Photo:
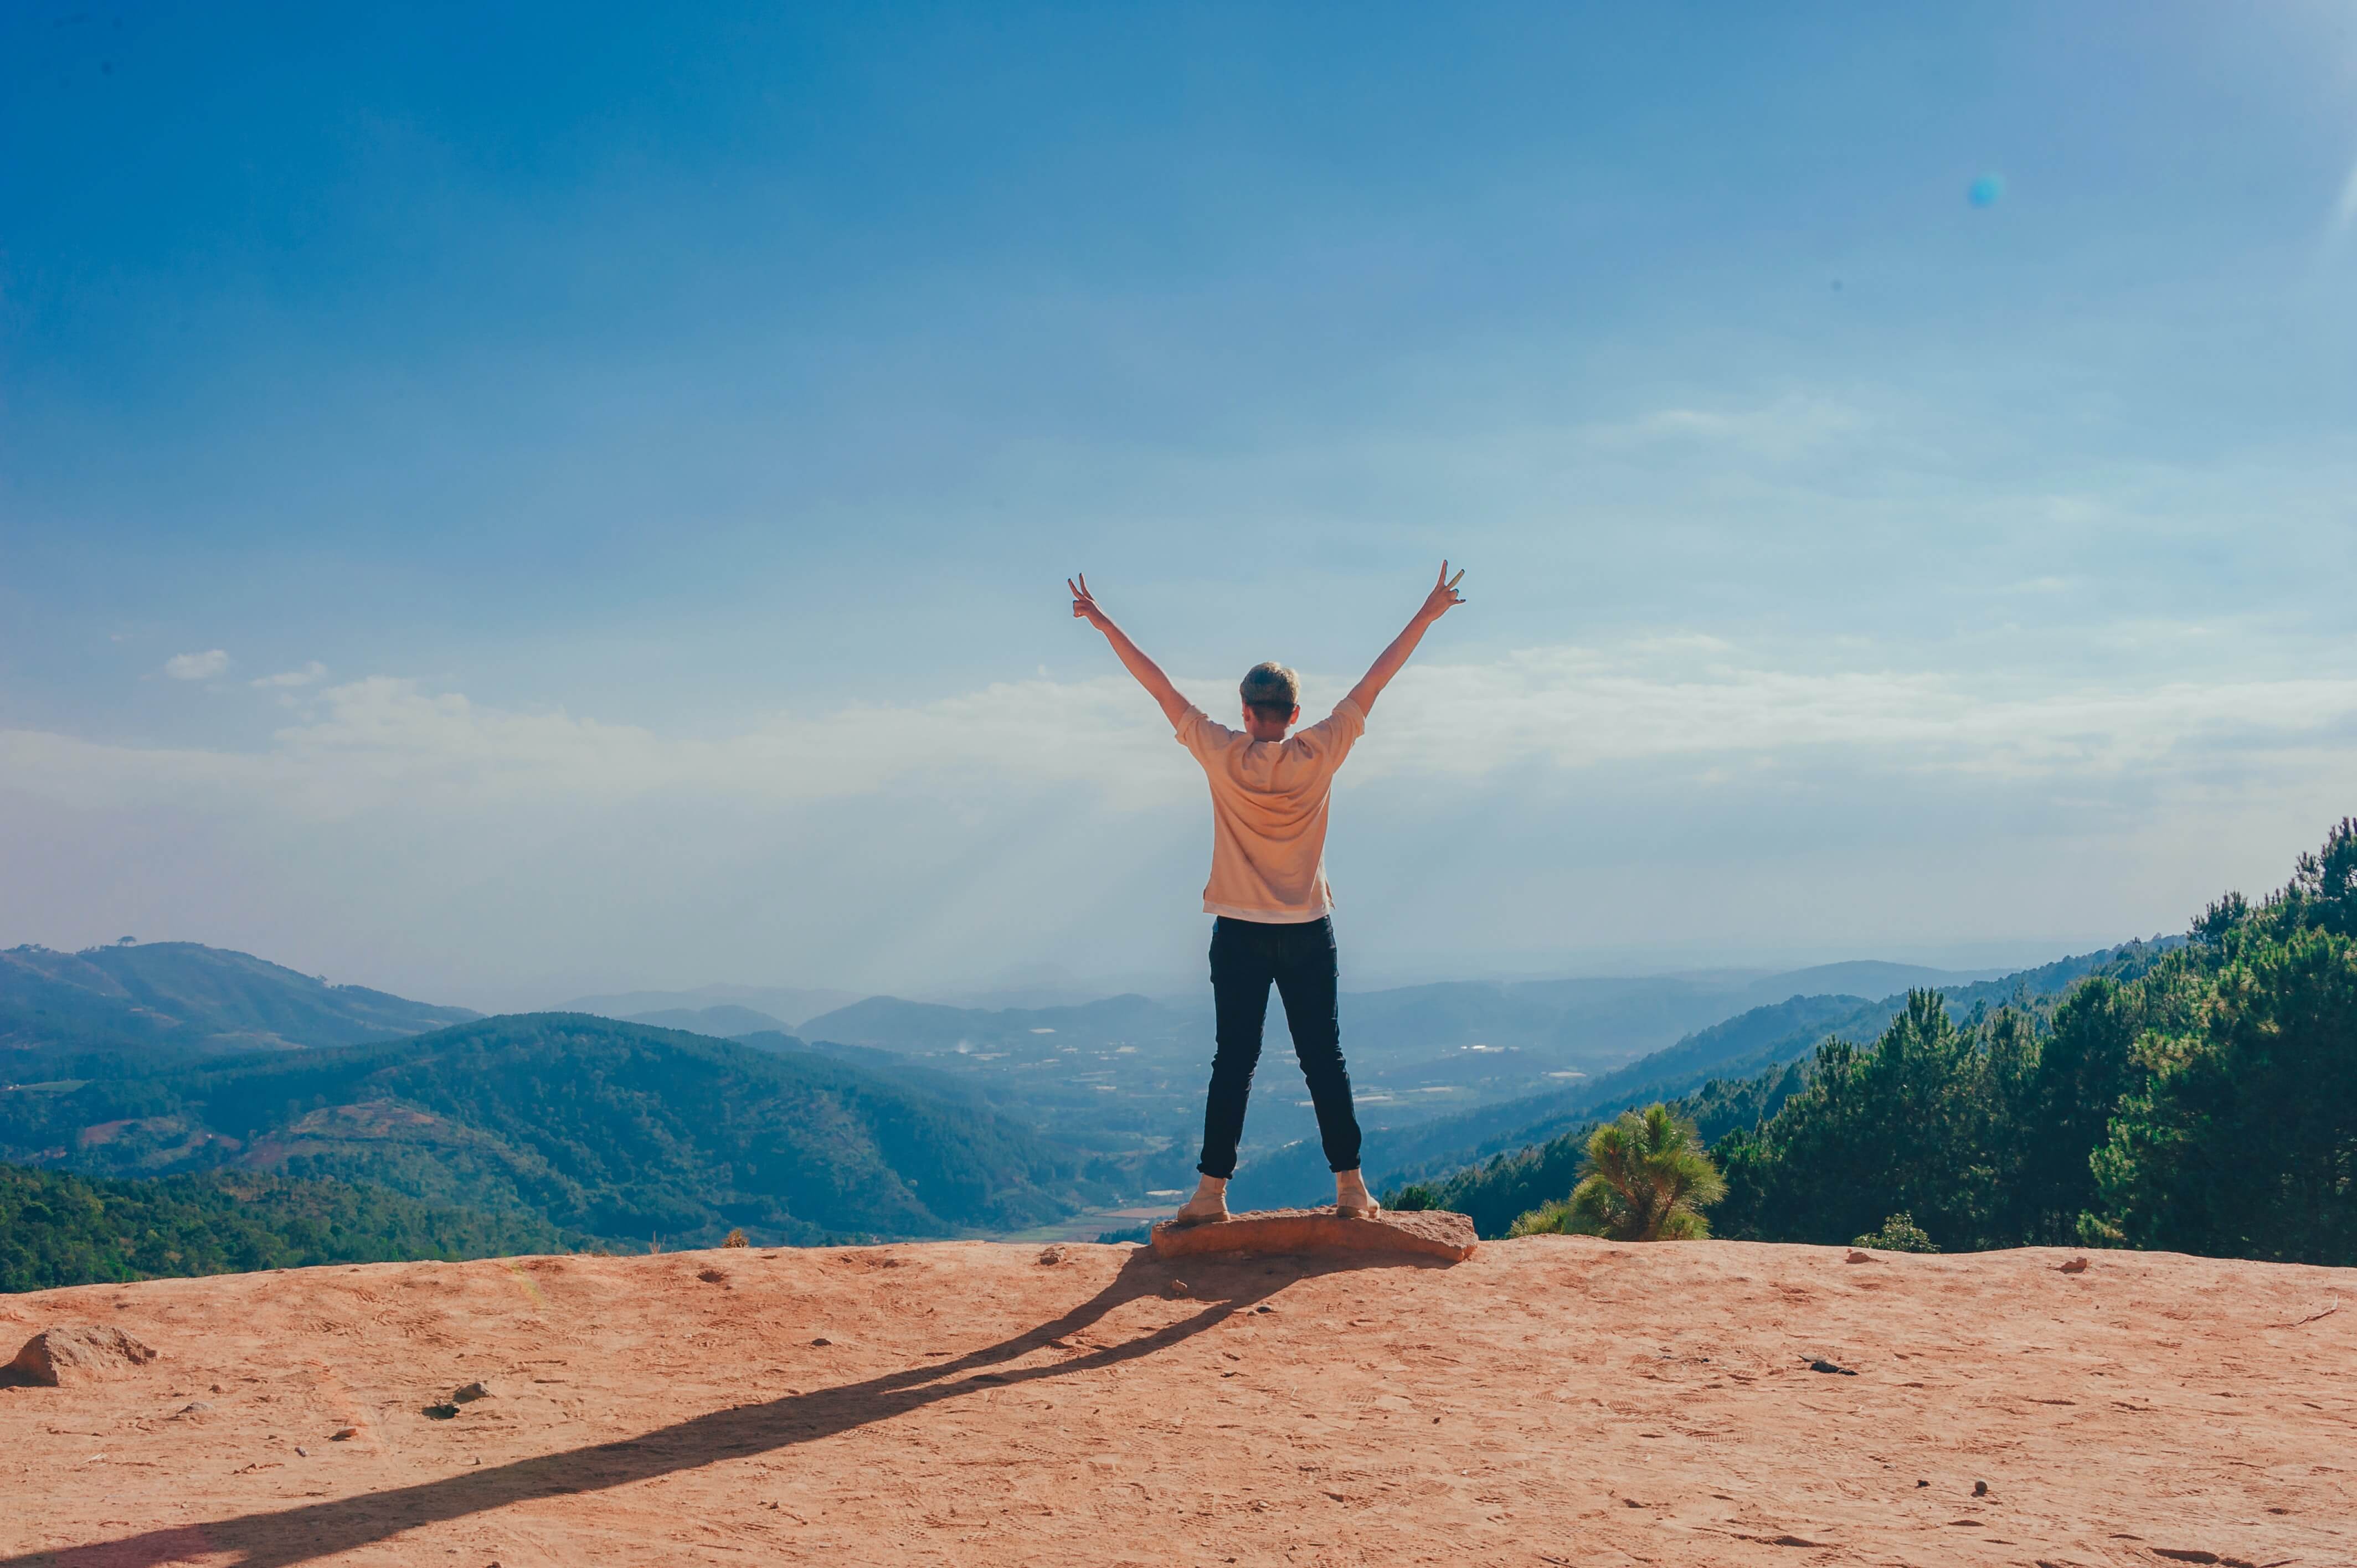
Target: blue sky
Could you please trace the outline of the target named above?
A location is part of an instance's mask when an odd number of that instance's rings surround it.
[[[188,937],[479,1005],[711,979],[922,989],[1018,974],[1184,983],[1200,962],[1200,783],[1060,596],[1074,569],[1215,714],[1243,666],[1284,657],[1329,702],[1396,628],[1442,554],[1467,565],[1469,596],[1379,714],[1339,804],[1332,866],[1361,978],[2018,952],[2176,927],[2215,890],[2268,886],[2346,810],[2356,756],[2357,16],[2344,6],[696,8],[673,16],[584,5],[404,14],[40,2],[0,17],[0,941]]]

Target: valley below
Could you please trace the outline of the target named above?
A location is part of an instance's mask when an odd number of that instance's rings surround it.
[[[252,956],[186,943],[151,943],[64,954],[31,945],[0,953],[0,1163],[53,1176],[8,1176],[42,1239],[29,1250],[0,1242],[0,1280],[13,1288],[217,1268],[478,1254],[497,1237],[597,1250],[709,1246],[737,1230],[757,1245],[974,1237],[1035,1241],[1129,1239],[1192,1186],[1214,1030],[1209,994],[991,1008],[742,986],[576,998],[564,1011],[484,1017],[305,975]],[[1955,1011],[2060,989],[2109,956],[2101,952],[2001,978],[1863,961],[1791,972],[1439,983],[1344,993],[1341,1011],[1371,1181],[1381,1190],[1551,1138],[1642,1096],[1684,1093],[1716,1074],[1753,1075],[1804,1055],[1830,1031],[1870,1038],[1916,984],[1943,984]],[[1281,1007],[1273,1004],[1232,1201],[1243,1208],[1325,1202],[1332,1191]],[[145,1195],[82,1181],[196,1183]],[[249,1222],[232,1243],[220,1218],[229,1208]]]

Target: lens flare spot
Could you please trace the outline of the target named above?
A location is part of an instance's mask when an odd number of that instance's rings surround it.
[[[2005,193],[2005,182],[2002,177],[1995,173],[1987,173],[1975,179],[1968,188],[1967,198],[1970,204],[1976,208],[1987,208],[1996,204]]]

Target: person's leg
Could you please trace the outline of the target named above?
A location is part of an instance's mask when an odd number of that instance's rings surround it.
[[[1222,917],[1215,921],[1210,956],[1215,1004],[1216,1050],[1207,1096],[1198,1192],[1179,1212],[1180,1220],[1224,1217],[1224,1184],[1233,1174],[1251,1084],[1261,1050],[1271,975],[1265,941],[1254,940],[1261,928]]]
[[[1297,1058],[1310,1090],[1324,1152],[1336,1176],[1338,1207],[1371,1213],[1377,1208],[1360,1176],[1361,1134],[1355,1115],[1351,1085],[1339,1038],[1339,972],[1335,941],[1329,918],[1284,929],[1282,961],[1274,966],[1275,982],[1284,1004]]]

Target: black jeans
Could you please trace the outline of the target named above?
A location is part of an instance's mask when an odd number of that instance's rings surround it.
[[[1340,1173],[1360,1166],[1361,1136],[1339,1036],[1337,950],[1330,918],[1297,924],[1257,923],[1221,916],[1214,924],[1210,957],[1215,996],[1217,1046],[1208,1094],[1200,1173],[1221,1179],[1233,1176],[1252,1079],[1260,1056],[1270,985],[1274,981],[1283,1003],[1299,1063],[1308,1084],[1329,1168]]]

